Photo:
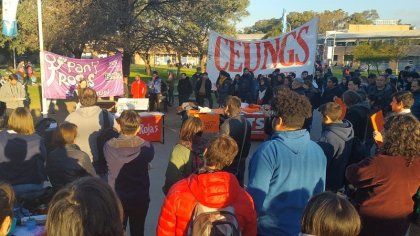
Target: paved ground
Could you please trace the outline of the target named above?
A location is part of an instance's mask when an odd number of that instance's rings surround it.
[[[155,235],[156,226],[160,212],[160,209],[164,199],[164,195],[161,189],[164,183],[164,177],[169,158],[170,153],[173,147],[176,143],[178,139],[179,130],[181,123],[180,116],[176,115],[175,108],[171,106],[165,118],[165,144],[158,143],[154,143],[155,151],[155,156],[152,162],[152,167],[149,172],[151,182],[150,193],[151,200],[149,210],[146,221],[145,230],[145,235],[150,236]],[[49,115],[54,118],[59,122],[62,122],[68,113],[68,110],[72,110],[73,104],[63,104],[59,102],[57,107],[58,111],[55,115]],[[315,140],[319,138],[321,126],[319,113],[315,111],[314,115],[313,128],[311,134],[312,139]],[[251,155],[261,143],[260,141],[253,141],[251,145],[250,154]],[[247,175],[246,177],[245,184],[247,181]]]

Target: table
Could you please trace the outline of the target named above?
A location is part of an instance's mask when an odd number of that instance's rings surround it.
[[[220,124],[220,115],[223,114],[223,110],[219,108],[220,109],[212,109],[212,113],[201,113],[197,110],[190,110],[187,112],[188,116],[193,116],[197,117],[204,122],[204,128],[203,133],[219,133]],[[246,109],[241,109],[241,113],[251,124],[251,140],[265,140],[267,136],[264,131],[264,123],[265,115],[261,112],[249,112],[252,110]]]
[[[159,142],[164,143],[164,114],[159,112],[140,112],[139,114],[141,118],[140,130],[138,134],[137,135],[147,141],[152,142]]]

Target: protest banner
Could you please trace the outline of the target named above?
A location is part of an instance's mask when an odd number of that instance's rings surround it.
[[[382,110],[379,111],[371,115],[370,117],[372,124],[373,130],[378,132],[382,132],[384,128],[384,118]]]
[[[274,69],[278,68],[285,73],[295,72],[298,76],[304,71],[311,73],[314,69],[317,39],[318,17],[301,26],[277,37],[264,40],[246,41],[241,41],[210,31],[207,64],[207,71],[213,84],[216,82],[220,70],[224,70],[231,74],[232,79],[235,74],[241,74],[244,68],[247,68],[256,75],[261,74],[268,74],[272,73]]]
[[[17,36],[17,23],[16,18],[17,8],[19,1],[17,0],[3,0],[2,3],[2,13],[3,17],[2,28],[2,34],[6,36],[13,37]]]
[[[67,57],[44,51],[44,64],[45,68],[44,73],[44,78],[42,86],[44,94],[44,98],[51,99],[67,99],[72,98],[74,92],[79,82],[84,79],[88,81],[88,87],[90,87],[97,91],[98,97],[118,96],[123,94],[122,54],[117,54],[108,58],[88,59],[76,59]]]

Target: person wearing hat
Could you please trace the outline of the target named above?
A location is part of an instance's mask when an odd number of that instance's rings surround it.
[[[6,116],[8,117],[13,111],[15,109],[19,107],[24,107],[24,105],[23,101],[25,100],[25,96],[26,94],[23,85],[19,83],[16,74],[12,74],[10,75],[9,76],[9,81],[3,85],[0,89],[0,101],[6,103]]]

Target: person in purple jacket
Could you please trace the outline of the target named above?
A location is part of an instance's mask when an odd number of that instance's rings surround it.
[[[140,116],[133,110],[127,110],[122,112],[121,116],[117,120],[121,128],[120,136],[109,140],[104,147],[104,152],[106,160],[108,164],[109,173],[108,178],[108,184],[114,189],[121,201],[124,212],[124,226],[127,226],[127,219],[129,219],[130,225],[130,231],[131,235],[139,236],[144,235],[144,226],[150,200],[149,190],[150,182],[148,171],[149,165],[154,156],[154,149],[152,144],[142,139],[136,135],[140,129]]]

